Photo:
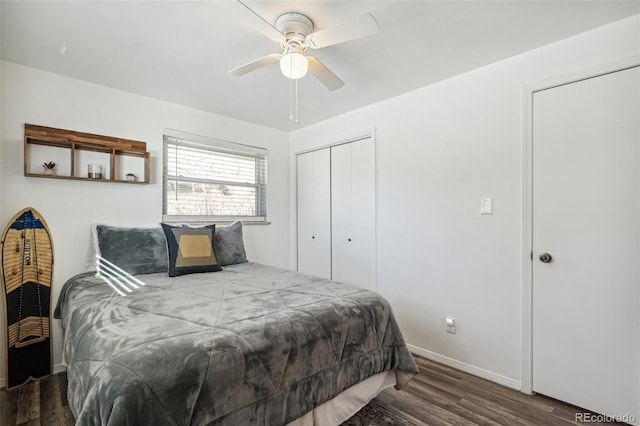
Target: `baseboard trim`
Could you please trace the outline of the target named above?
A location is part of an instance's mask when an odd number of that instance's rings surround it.
[[[66,371],[66,365],[61,363],[59,364],[55,364],[53,367],[53,374],[57,374]],[[4,388],[6,384],[6,379],[4,378],[0,378],[0,388]]]
[[[448,366],[473,375],[519,391],[521,390],[521,381],[510,378],[488,370],[450,358],[440,354],[408,344],[406,345],[412,353]]]

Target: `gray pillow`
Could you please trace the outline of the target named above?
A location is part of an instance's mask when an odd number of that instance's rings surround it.
[[[97,255],[132,275],[168,272],[167,246],[165,236],[161,227],[145,228],[126,228],[101,225],[95,225],[95,235],[97,242]]]
[[[243,242],[242,223],[241,221],[236,221],[231,224],[224,226],[217,226],[215,230],[215,250],[218,261],[221,266],[243,263],[247,262],[246,254]]]

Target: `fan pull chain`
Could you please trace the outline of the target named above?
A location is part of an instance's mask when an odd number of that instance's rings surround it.
[[[293,121],[295,124],[295,120],[293,116],[293,80],[289,80],[289,120]]]
[[[295,82],[295,118],[294,122],[297,124],[299,123],[298,116],[298,98],[299,100],[298,91],[298,79],[296,79]]]
[[[298,116],[298,79],[290,79],[290,109],[289,120],[297,124],[299,123]]]

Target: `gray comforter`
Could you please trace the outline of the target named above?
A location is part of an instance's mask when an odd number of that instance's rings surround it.
[[[222,272],[189,275],[172,279],[164,274],[138,275],[146,285],[122,297],[100,278],[86,273],[70,279],[63,287],[56,311],[64,330],[64,354],[68,369],[68,401],[79,425],[131,425],[283,425],[299,417],[353,385],[375,374],[392,369],[397,369],[398,388],[403,387],[418,370],[406,346],[388,302],[378,294],[351,286],[254,263],[227,266]]]

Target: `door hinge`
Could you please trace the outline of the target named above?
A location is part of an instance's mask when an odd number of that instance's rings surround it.
[[[533,260],[533,253],[531,250],[530,255],[530,260]]]

